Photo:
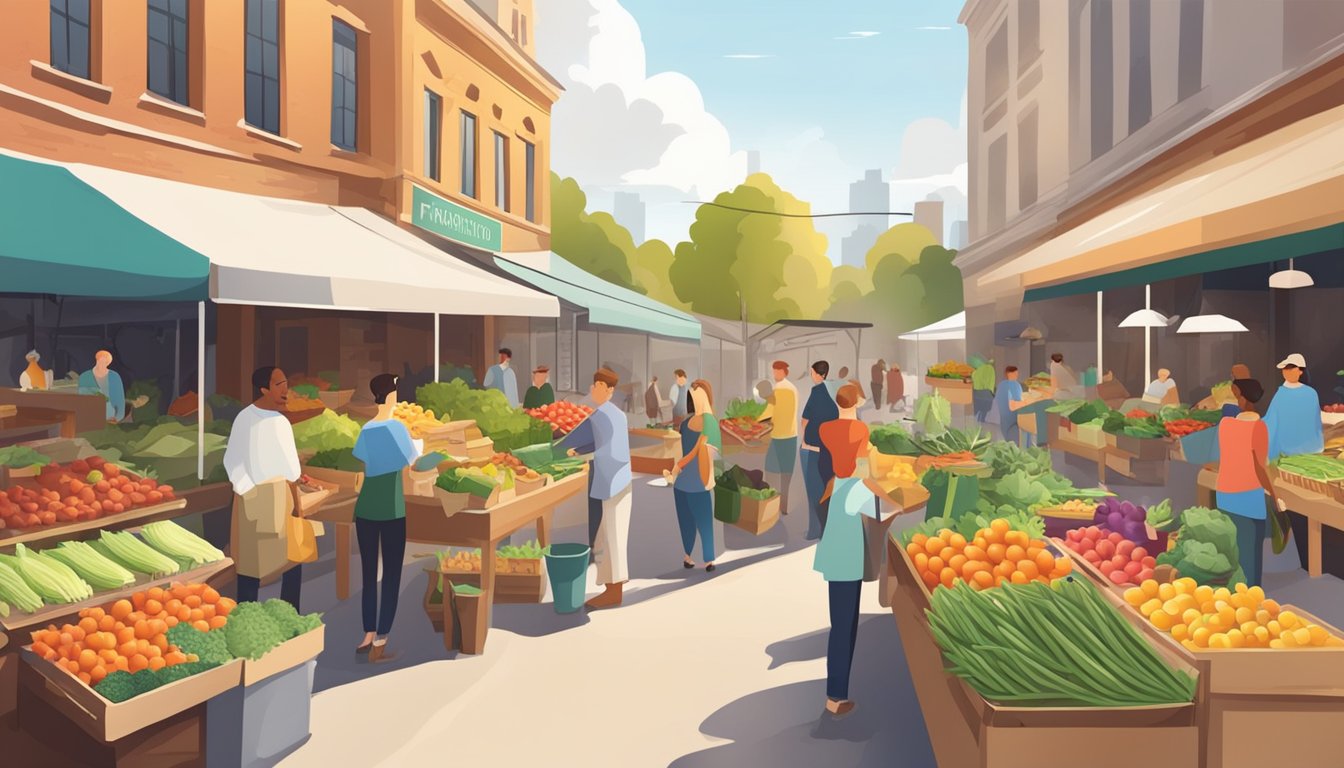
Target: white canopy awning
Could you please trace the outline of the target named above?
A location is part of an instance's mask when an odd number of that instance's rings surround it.
[[[85,165],[71,165],[70,171],[137,217],[172,238],[206,256],[211,262],[211,297],[218,303],[458,315],[559,317],[558,299],[492,274],[457,259],[365,208],[343,207],[239,193]]]
[[[899,336],[900,340],[915,341],[932,341],[961,340],[965,338],[966,328],[966,313],[963,311],[916,330]]]

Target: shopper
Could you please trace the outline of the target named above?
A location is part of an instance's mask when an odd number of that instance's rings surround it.
[[[288,562],[287,517],[300,508],[298,483],[302,476],[291,423],[281,412],[287,407],[289,389],[285,373],[278,368],[270,366],[257,369],[251,377],[257,399],[238,414],[233,423],[222,462],[235,494],[231,551],[237,576],[238,601],[257,601],[262,579],[286,568],[281,580],[281,598],[298,609],[302,582],[301,565]]]
[[[1320,415],[1321,409],[1318,393],[1304,381],[1306,363],[1303,355],[1293,353],[1277,365],[1284,379],[1284,385],[1278,389],[1271,402],[1265,417],[1270,439],[1269,454],[1270,461],[1282,456],[1321,453],[1324,449],[1323,426]]]
[[[384,657],[387,638],[396,613],[406,542],[405,502],[401,475],[423,451],[423,442],[412,439],[408,427],[392,416],[397,404],[397,377],[388,372],[374,377],[369,386],[378,410],[376,416],[363,426],[354,447],[354,456],[365,464],[365,478],[355,505],[354,514],[362,570],[362,614],[365,636],[356,653],[368,654],[369,661],[376,662]],[[382,560],[381,614],[379,610],[378,568],[380,553]]]
[[[674,382],[669,391],[669,398],[671,402],[674,427],[679,427],[682,421],[686,419],[688,408],[688,392],[687,376],[685,370],[677,369],[674,373]]]
[[[894,413],[897,407],[905,404],[904,380],[899,365],[893,363],[888,370],[886,376],[886,395],[890,413]]]
[[[498,363],[488,369],[483,384],[483,388],[497,390],[504,394],[509,404],[515,408],[519,406],[517,378],[511,367],[512,351],[507,348],[500,348],[498,352]]]
[[[1025,404],[1023,390],[1019,380],[1019,369],[1015,366],[1009,365],[1004,368],[1004,378],[998,384],[995,395],[995,405],[998,413],[1002,435],[1006,441],[1020,445],[1022,440],[1016,413]]]
[[[827,386],[828,362],[819,360],[811,366],[812,388],[802,414],[803,441],[800,452],[800,458],[809,505],[809,522],[806,537],[809,541],[820,539],[824,529],[826,516],[822,498],[827,484],[833,476],[831,456],[821,442],[819,430],[822,424],[838,419],[838,407]]]
[[[781,514],[788,515],[789,490],[798,453],[798,390],[788,377],[790,371],[788,363],[782,360],[772,362],[772,373],[775,383],[760,421],[771,420],[771,440],[765,457],[764,470],[772,476],[771,484],[779,491],[781,502]]]
[[[884,360],[880,359],[872,366],[871,373],[871,381],[872,399],[871,404],[874,409],[880,409],[882,405],[882,396],[886,374],[886,365]]]
[[[611,402],[620,378],[610,369],[603,368],[594,373],[590,396],[596,407],[595,411],[564,439],[571,447],[568,454],[594,453],[589,476],[589,531],[599,584],[604,586],[604,592],[586,603],[591,610],[620,606],[623,599],[623,585],[628,579],[628,539],[632,500],[629,436],[627,416]]]
[[[827,650],[827,710],[838,717],[847,714],[856,706],[849,698],[849,683],[857,634],[864,565],[864,530],[860,515],[878,518],[877,495],[881,490],[865,478],[856,476],[859,456],[867,456],[870,448],[868,427],[856,417],[863,404],[861,388],[848,382],[837,391],[838,418],[820,426],[820,440],[830,454],[835,473],[824,494],[830,509],[824,531],[814,557],[814,567],[828,583],[830,628]]]
[[[1266,494],[1279,510],[1287,509],[1279,503],[1268,472],[1270,431],[1253,408],[1263,395],[1263,387],[1255,379],[1238,379],[1231,384],[1241,413],[1234,417],[1225,416],[1219,424],[1218,435],[1220,460],[1216,485],[1216,506],[1229,515],[1235,524],[1239,560],[1249,586],[1260,586],[1262,578],[1264,544],[1266,533]]]
[[[711,491],[713,484],[713,468],[710,443],[704,431],[708,423],[713,417],[712,390],[708,382],[697,380],[691,384],[688,419],[681,424],[681,455],[670,474],[673,486],[675,507],[684,551],[683,565],[688,570],[696,567],[692,554],[698,531],[706,572],[716,571],[713,506]]]
[[[549,376],[549,368],[543,365],[535,368],[532,372],[532,385],[525,393],[523,407],[529,410],[543,407],[555,403],[555,395],[552,387],[548,380]]]

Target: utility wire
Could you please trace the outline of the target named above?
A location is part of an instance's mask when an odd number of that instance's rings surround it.
[[[685,204],[691,204],[705,206],[709,206],[751,214],[758,214],[792,218],[822,218],[856,216],[912,216],[915,214],[908,212],[854,212],[815,214],[803,214],[756,210],[721,204],[714,202],[690,201],[681,201]]]

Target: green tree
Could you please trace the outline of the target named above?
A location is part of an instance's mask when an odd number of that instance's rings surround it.
[[[610,214],[603,212],[588,214],[586,195],[574,179],[560,177],[552,172],[552,197],[551,246],[553,252],[592,274],[614,284],[643,293],[643,289],[634,279],[629,261],[629,254],[635,251],[633,239],[627,230],[619,225]]]
[[[740,319],[744,302],[750,322],[767,323],[785,318],[819,318],[829,304],[832,266],[826,255],[826,237],[816,231],[811,219],[776,216],[770,213],[808,214],[811,207],[782,189],[766,174],[753,174],[735,189],[716,196],[714,205],[701,205],[690,229],[690,241],[678,243],[668,275],[677,297],[695,312],[727,319]]]
[[[869,321],[893,333],[904,333],[940,320],[963,310],[963,285],[961,272],[953,262],[956,253],[939,245],[930,231],[917,224],[901,224],[892,228],[881,236],[867,255],[866,262],[871,275],[871,290],[856,297],[852,281],[835,285],[832,292],[833,303],[826,316],[831,319]]]

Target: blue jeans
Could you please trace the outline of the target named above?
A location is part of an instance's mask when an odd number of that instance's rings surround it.
[[[821,499],[824,494],[826,485],[829,479],[824,475],[823,456],[819,451],[800,450],[800,460],[809,506],[809,519],[807,539],[812,540],[819,539],[824,529],[825,513]]]
[[[1022,442],[1022,434],[1015,414],[1008,414],[1000,413],[1000,427],[1005,441],[1013,443],[1020,446]]]
[[[849,683],[855,647],[860,609],[860,600],[862,581],[832,581],[828,583],[829,597],[830,628],[827,651],[827,697],[836,701],[848,700],[849,695]]]
[[[294,606],[295,610],[299,610],[299,604],[302,582],[302,571],[301,564],[294,564],[281,576],[281,589],[280,598]],[[259,598],[260,584],[260,579],[248,576],[238,575],[237,580],[237,596],[238,602],[257,602]]]
[[[406,522],[404,517],[382,521],[355,518],[355,527],[361,562],[362,584],[362,616],[364,631],[386,636],[390,631],[397,609],[406,543]],[[379,605],[378,566],[381,551],[383,570],[381,584],[381,606]]]
[[[691,556],[698,532],[700,539],[703,559],[707,563],[713,562],[715,558],[714,522],[712,496],[710,491],[683,491],[674,489],[674,502],[684,551],[687,557]]]

